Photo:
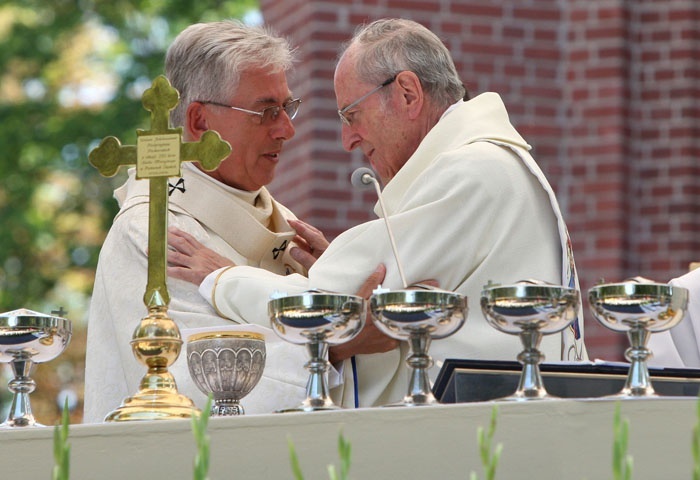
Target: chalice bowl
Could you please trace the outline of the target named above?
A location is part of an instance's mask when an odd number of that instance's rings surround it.
[[[240,402],[260,381],[265,366],[266,352],[264,335],[254,332],[221,330],[198,333],[190,336],[187,342],[187,361],[190,374],[195,384],[204,394],[213,396],[213,402],[210,413],[213,416],[245,415],[245,411]]]
[[[29,396],[36,389],[36,383],[30,376],[35,364],[52,360],[62,353],[70,341],[72,331],[70,320],[61,317],[45,315],[24,308],[0,314],[0,362],[11,364],[14,377],[8,384],[8,388],[13,394],[13,399],[7,418],[0,426],[4,428],[42,426],[35,419],[32,413]]]
[[[650,334],[670,329],[681,321],[685,313],[688,301],[688,290],[680,287],[656,283],[644,278],[637,277],[620,283],[600,284],[589,289],[589,303],[592,313],[599,322],[610,330],[627,333],[630,346],[625,352],[625,357],[630,363],[627,379],[621,391],[615,396],[623,398],[645,398],[657,396],[651,383],[647,363],[652,354],[647,345]]]
[[[468,312],[467,299],[460,294],[436,289],[421,290],[405,289],[407,290],[385,291],[377,290],[370,298],[370,306],[375,324],[385,334],[393,338],[408,342],[410,351],[405,361],[409,368],[409,381],[407,394],[401,401],[385,406],[425,406],[439,403],[432,393],[429,381],[428,370],[433,364],[432,358],[428,353],[431,340],[444,338],[453,334],[463,326]]]
[[[312,291],[300,294],[275,298],[268,302],[268,311],[273,331],[284,340],[294,344],[306,345],[310,358],[304,367],[310,372],[306,387],[306,397],[300,405],[279,411],[281,412],[307,412],[340,409],[329,396],[326,372],[330,363],[326,360],[329,346],[342,344],[354,338],[364,326],[366,312],[364,299],[358,296]]]
[[[491,326],[502,332],[519,336],[523,347],[522,352],[518,354],[517,360],[523,365],[517,389],[513,394],[499,400],[514,401],[522,401],[554,398],[544,388],[539,365],[544,359],[544,355],[539,349],[542,336],[559,332],[569,326],[576,318],[580,303],[580,294],[576,289],[547,284],[543,282],[527,280],[504,286],[486,286],[481,295],[481,310]]]

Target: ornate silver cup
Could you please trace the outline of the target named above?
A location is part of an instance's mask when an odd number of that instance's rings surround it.
[[[541,377],[539,365],[544,360],[544,356],[538,348],[543,335],[559,332],[571,324],[576,318],[580,300],[580,293],[575,289],[532,281],[523,281],[512,285],[485,287],[481,296],[481,308],[489,324],[498,330],[513,335],[518,335],[524,348],[517,358],[522,365],[522,370],[518,386],[514,394],[500,400],[531,400],[552,398],[545,389]]]
[[[376,291],[369,299],[374,322],[380,330],[390,337],[408,342],[411,351],[405,360],[410,370],[409,382],[407,395],[400,401],[386,406],[424,406],[438,403],[431,390],[427,371],[434,363],[428,352],[432,339],[441,339],[451,335],[461,328],[468,314],[467,299],[456,293],[438,290],[410,290],[385,291]]]
[[[589,289],[589,305],[594,316],[604,326],[614,331],[626,332],[631,346],[625,352],[625,357],[631,363],[624,387],[616,396],[626,398],[640,398],[656,396],[649,375],[647,360],[652,357],[652,352],[646,346],[651,333],[667,330],[678,324],[682,319],[686,310],[688,299],[688,292],[685,288],[655,283],[643,278],[638,277],[621,283],[602,284]]]
[[[7,419],[0,426],[5,428],[35,426],[44,426],[36,422],[32,413],[29,396],[36,388],[36,382],[30,377],[34,364],[46,362],[55,358],[64,351],[70,340],[72,331],[70,321],[61,317],[47,315],[24,309],[20,309],[0,314],[0,362],[11,364],[14,376],[7,386],[13,394],[13,399]]]
[[[206,395],[212,394],[214,402],[211,407],[211,415],[218,416],[245,415],[245,411],[240,402],[259,382],[264,370],[266,355],[266,349],[263,335],[255,332],[233,331],[222,330],[195,334],[190,336],[187,343],[187,359],[190,375],[199,389]]]
[[[273,330],[283,339],[294,344],[306,345],[311,358],[304,367],[310,372],[306,388],[306,399],[298,406],[281,410],[279,412],[304,412],[339,409],[333,402],[329,395],[326,374],[330,364],[326,359],[329,345],[336,345],[344,343],[355,337],[364,325],[366,315],[365,302],[363,298],[357,296],[319,292],[309,292],[301,294],[273,299],[268,302],[268,311]]]

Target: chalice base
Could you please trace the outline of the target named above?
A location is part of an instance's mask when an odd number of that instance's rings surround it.
[[[324,398],[320,398],[310,399],[308,398],[302,402],[299,406],[277,410],[276,413],[310,412],[319,411],[325,411],[338,410],[343,409],[338,406],[328,397]]]
[[[415,407],[426,406],[439,405],[440,403],[434,396],[432,393],[422,393],[420,394],[414,394],[405,396],[401,401],[389,404],[383,405],[383,407]]]
[[[219,400],[215,399],[210,411],[210,416],[234,416],[245,415],[245,411],[243,407],[238,400],[225,399]]]
[[[0,425],[0,429],[14,428],[37,427],[45,427],[45,425],[38,423],[33,419],[19,418],[17,419],[7,420]]]
[[[635,399],[658,398],[662,398],[662,396],[656,393],[653,387],[649,386],[649,387],[641,389],[624,388],[618,393],[607,397],[609,398],[630,399]]]
[[[497,401],[509,402],[530,401],[538,401],[557,400],[561,398],[549,394],[545,391],[534,391],[518,391],[513,394],[509,396],[498,399]]]

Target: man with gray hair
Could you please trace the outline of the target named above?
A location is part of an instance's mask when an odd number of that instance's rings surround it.
[[[398,19],[379,20],[359,29],[342,54],[335,70],[334,85],[342,128],[342,144],[346,150],[360,149],[385,185],[382,195],[386,212],[377,207],[374,212],[390,221],[408,284],[434,278],[442,288],[466,295],[471,309],[464,327],[453,336],[431,343],[430,352],[436,363],[428,374],[434,380],[445,358],[514,360],[522,349],[517,337],[502,334],[488,325],[478,306],[481,291],[487,283],[511,284],[528,278],[570,287],[578,287],[569,237],[553,191],[529,152],[531,148],[512,126],[501,98],[495,93],[484,93],[469,100],[448,50],[436,35],[416,22]],[[310,287],[340,292],[354,292],[378,262],[387,266],[384,288],[397,289],[404,287],[384,226],[382,217],[350,229],[328,244],[318,230],[295,221],[296,232],[306,240],[290,253],[309,269],[308,279],[297,274],[284,277],[242,265],[213,272],[202,283],[199,292],[229,318],[258,319],[268,294],[273,289],[294,293]],[[409,376],[404,360],[409,349],[404,341],[399,348],[370,324],[356,339],[331,349],[330,358],[344,375],[342,386],[332,391],[335,400],[346,406],[372,406],[394,402],[406,395]],[[572,328],[543,339],[541,349],[549,361],[586,359],[581,315]],[[187,269],[198,270],[197,254],[171,274],[185,278]]]
[[[221,21],[192,25],[180,33],[168,50],[165,61],[166,76],[180,94],[180,102],[171,115],[172,125],[181,127],[184,141],[196,141],[208,130],[215,130],[232,146],[232,152],[215,171],[207,172],[190,163],[182,164],[182,178],[170,179],[168,225],[185,231],[211,249],[210,253],[218,262],[259,267],[278,275],[293,273],[306,276],[306,269],[288,255],[295,233],[287,221],[294,215],[273,199],[265,186],[273,180],[283,146],[296,133],[292,122],[302,101],[292,96],[285,76],[293,61],[293,52],[285,39],[273,35],[264,28],[247,26],[237,21]],[[128,396],[135,393],[146,370],[134,357],[129,343],[134,330],[146,313],[142,298],[147,281],[148,182],[135,180],[135,169],[130,169],[127,182],[114,192],[120,208],[101,250],[89,315],[85,385],[85,422],[100,422]],[[286,345],[280,351],[268,345],[268,368],[256,391],[246,398],[245,407],[249,413],[269,412],[287,405],[291,398],[304,399],[306,376],[301,365],[305,357]],[[169,314],[181,329],[230,325],[230,321],[220,317],[189,282],[173,280],[168,285],[171,298]],[[185,354],[170,369],[178,383],[178,389],[202,407],[207,400],[190,379]],[[299,365],[298,372],[275,369],[277,363]]]

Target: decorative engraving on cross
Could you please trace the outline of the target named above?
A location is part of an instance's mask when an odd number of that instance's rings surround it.
[[[198,161],[207,172],[214,169],[231,153],[231,146],[214,131],[206,131],[197,142],[181,142],[182,127],[169,128],[169,112],[179,103],[179,93],[162,74],[154,80],[151,87],[145,91],[142,97],[142,104],[151,114],[151,130],[137,130],[137,145],[122,145],[116,137],[105,137],[98,146],[90,152],[88,160],[105,177],[113,177],[122,166],[136,166],[137,179],[149,179],[149,229],[148,252],[148,277],[146,290],[143,299],[147,308],[168,306],[170,300],[166,282],[167,246],[168,178],[181,176],[181,162]]]

